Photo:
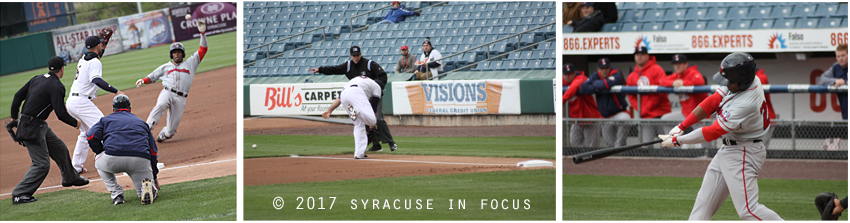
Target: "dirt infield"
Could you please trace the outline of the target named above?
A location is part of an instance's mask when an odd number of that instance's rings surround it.
[[[563,175],[601,175],[624,176],[663,176],[686,177],[703,177],[706,169],[711,160],[706,158],[649,158],[627,157],[610,157],[580,164],[574,164],[571,156],[564,157]],[[804,179],[827,180],[847,180],[848,172],[848,164],[846,160],[841,161],[825,160],[799,160],[777,159],[767,159],[764,164],[759,174],[759,178],[766,179]]]
[[[532,159],[524,158],[465,157],[457,156],[432,156],[394,155],[383,153],[366,153],[370,158],[363,160],[355,160],[352,155],[333,155],[306,157],[284,157],[244,159],[244,185],[258,185],[303,182],[328,181],[391,177],[447,174],[514,170],[537,169],[516,167],[516,163]],[[460,137],[519,136],[555,136],[555,125],[546,126],[504,126],[482,127],[432,127],[410,126],[390,126],[391,133],[395,136]],[[351,135],[352,126],[332,123],[286,118],[256,118],[244,120],[244,135]]]
[[[236,77],[236,65],[198,74],[195,78],[178,132],[172,139],[157,144],[159,151],[159,161],[166,165],[158,177],[165,193],[168,189],[167,184],[236,174]],[[9,136],[2,136],[0,140],[0,195],[0,199],[11,198],[10,193],[23,177],[31,164],[27,150],[13,142]],[[131,99],[133,113],[145,120],[155,104],[162,86],[159,82],[139,88],[123,90]],[[48,123],[51,128],[65,143],[72,154],[79,131],[63,123],[56,118],[55,114],[51,114]],[[89,185],[82,187],[73,187],[99,192],[107,192],[94,166],[94,153],[90,152],[85,167],[90,171],[82,175],[93,181]],[[51,169],[41,188],[61,185],[60,174],[55,162],[51,162]],[[109,93],[93,101],[106,116],[111,113],[111,99],[113,95]],[[132,189],[133,186],[128,177],[119,177],[119,183],[127,189]],[[160,123],[153,131],[155,136],[165,125],[165,114]],[[39,191],[35,194],[64,189],[62,186]]]

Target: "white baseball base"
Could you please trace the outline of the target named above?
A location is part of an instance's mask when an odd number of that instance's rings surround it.
[[[517,167],[551,167],[555,165],[552,162],[543,160],[527,160],[529,161],[525,161],[517,163]]]

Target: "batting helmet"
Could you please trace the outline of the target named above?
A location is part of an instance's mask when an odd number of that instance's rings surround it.
[[[179,42],[175,42],[170,45],[170,49],[169,54],[170,58],[173,59],[173,52],[176,50],[180,50],[183,54],[185,58],[185,50],[183,44]]]
[[[730,54],[723,59],[720,66],[720,71],[713,76],[713,80],[720,85],[725,86],[736,83],[739,83],[739,88],[745,89],[751,85],[754,80],[756,71],[756,64],[752,56],[746,53],[741,53],[739,52]]]
[[[113,109],[117,110],[118,109],[129,109],[131,106],[131,104],[128,96],[124,95],[118,95],[113,98]]]

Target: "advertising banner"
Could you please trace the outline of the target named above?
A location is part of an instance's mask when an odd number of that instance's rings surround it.
[[[123,47],[124,50],[147,48],[160,45],[173,43],[168,13],[168,9],[163,9],[144,13],[121,17],[118,18],[119,28],[118,32],[121,32]]]
[[[237,27],[237,8],[235,3],[221,2],[211,2],[207,3],[201,3],[184,6],[170,8],[171,21],[173,28],[175,41],[181,41],[189,39],[200,38],[197,28],[197,21],[201,20],[205,21],[207,28],[206,33],[208,36],[231,31],[236,31]],[[188,14],[192,16],[191,20],[187,21],[184,16]]]
[[[23,2],[29,32],[34,32],[68,25],[65,7],[66,3],[62,2]]]
[[[252,116],[261,115],[271,115],[275,116],[286,115],[320,115],[330,107],[334,100],[338,98],[341,93],[343,86],[347,83],[342,82],[338,83],[315,83],[293,84],[256,84],[250,86],[250,111]],[[336,115],[343,115],[347,114],[341,105],[331,114]]]
[[[117,19],[108,19],[100,21],[60,28],[52,31],[53,34],[55,51],[57,55],[65,59],[66,63],[72,63],[78,61],[86,51],[85,44],[85,39],[89,36],[97,35],[103,28],[110,28],[116,31],[112,36],[108,45],[105,51],[105,55],[109,55],[119,53],[125,51],[122,42],[122,37],[121,33],[117,31],[119,27]]]
[[[638,45],[645,46],[652,53],[698,53],[721,52],[760,52],[764,53],[834,51],[837,45],[847,43],[849,31],[845,28],[829,28],[827,29],[778,29],[738,30],[686,31],[634,32],[567,33],[564,34],[563,43],[563,54],[632,54]]]
[[[521,114],[519,80],[514,78],[506,80],[473,80],[437,81],[392,82],[393,114],[425,114],[448,115],[483,114]]]

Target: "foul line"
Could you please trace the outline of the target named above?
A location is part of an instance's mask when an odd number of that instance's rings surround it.
[[[508,165],[510,166],[514,166],[517,164],[496,164],[474,163],[466,163],[450,162],[428,161],[422,161],[400,160],[394,160],[376,159],[372,159],[366,158],[368,159],[361,159],[357,161],[372,161],[395,162],[418,163],[446,164],[459,165],[485,165],[500,166],[504,166]],[[325,159],[348,160],[352,160],[355,158],[349,158],[327,157],[310,157],[294,156],[290,157],[293,158],[302,158],[321,159]]]
[[[223,162],[234,161],[237,159],[230,159],[228,160],[223,160],[204,163],[194,164],[182,166],[172,167],[160,169],[160,171],[185,168],[190,167],[206,165],[219,163]],[[37,191],[63,187],[61,184],[59,185],[45,187],[37,189]],[[95,180],[90,180],[90,184],[93,182],[102,181],[102,179],[93,179]],[[115,178],[128,176],[125,172],[124,174],[118,175]],[[3,194],[0,194],[0,196],[5,196],[13,194],[11,193],[7,193]]]

